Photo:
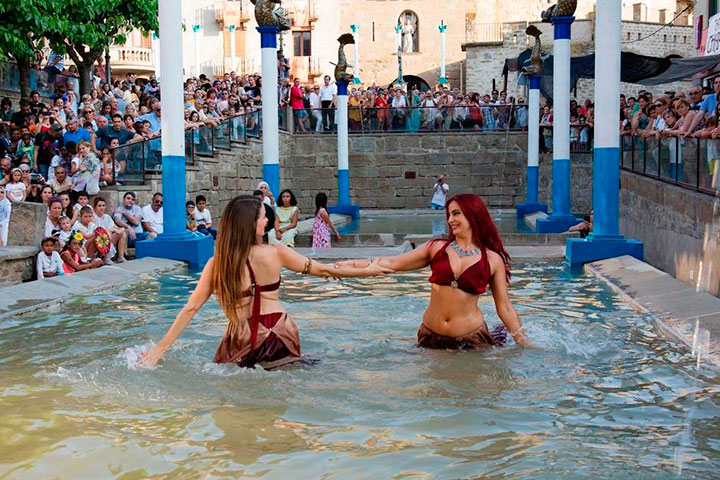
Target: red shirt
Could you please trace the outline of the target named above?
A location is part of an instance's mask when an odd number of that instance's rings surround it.
[[[303,92],[298,86],[293,85],[290,90],[290,104],[293,109],[304,109],[303,96]]]

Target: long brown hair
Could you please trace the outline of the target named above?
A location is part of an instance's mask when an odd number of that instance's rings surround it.
[[[214,265],[212,277],[213,287],[217,295],[219,304],[231,322],[238,324],[239,320],[237,309],[243,297],[243,293],[251,286],[243,284],[243,276],[252,247],[257,244],[256,231],[256,223],[261,213],[262,203],[256,197],[248,196],[238,196],[231,200],[225,208],[222,214],[215,244]]]

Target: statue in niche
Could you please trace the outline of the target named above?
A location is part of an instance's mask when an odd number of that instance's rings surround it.
[[[402,49],[403,53],[409,53],[418,51],[417,45],[418,47],[417,37],[418,33],[417,26],[417,16],[411,12],[405,12],[401,15],[400,22],[401,20]]]

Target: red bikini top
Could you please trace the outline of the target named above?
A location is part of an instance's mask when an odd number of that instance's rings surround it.
[[[249,296],[253,296],[250,321],[251,333],[251,350],[252,352],[255,348],[260,319],[261,303],[261,292],[268,292],[278,290],[281,283],[280,277],[277,282],[267,285],[257,285],[254,272],[248,259],[247,264],[251,280],[251,287],[243,293],[243,297]]]
[[[451,267],[447,249],[451,242],[447,242],[433,257],[430,263],[432,273],[429,279],[430,283],[457,288],[467,293],[479,295],[485,292],[490,281],[490,267],[488,259],[487,250],[482,246],[482,258],[474,263],[463,271],[457,279]]]

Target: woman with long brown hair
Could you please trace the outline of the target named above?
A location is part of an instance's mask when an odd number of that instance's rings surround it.
[[[475,194],[460,194],[452,197],[446,203],[446,215],[450,233],[447,239],[438,239],[430,241],[413,251],[400,256],[376,259],[379,265],[393,271],[404,271],[419,270],[430,265],[432,274],[429,280],[432,285],[430,302],[418,331],[418,344],[423,347],[444,349],[475,348],[486,346],[498,346],[505,343],[508,331],[518,345],[529,346],[528,341],[523,332],[521,323],[508,295],[508,287],[510,276],[510,257],[504,248],[497,229],[482,199]],[[476,306],[480,295],[490,286],[497,312],[503,324],[491,332],[486,325],[482,311]],[[351,260],[339,263],[335,266],[358,266],[363,261]]]
[[[377,261],[362,267],[326,265],[312,260],[281,244],[264,245],[262,241],[267,221],[264,204],[257,197],[240,196],[230,201],[223,212],[215,245],[215,254],[206,265],[196,288],[163,339],[142,355],[141,364],[155,365],[187,326],[193,317],[214,292],[229,321],[225,335],[215,355],[215,363],[233,363],[250,368],[259,362],[285,359],[292,360],[300,357],[299,329],[279,301],[280,271],[284,268],[301,273],[324,277],[357,277],[390,273],[390,269],[379,267]]]

